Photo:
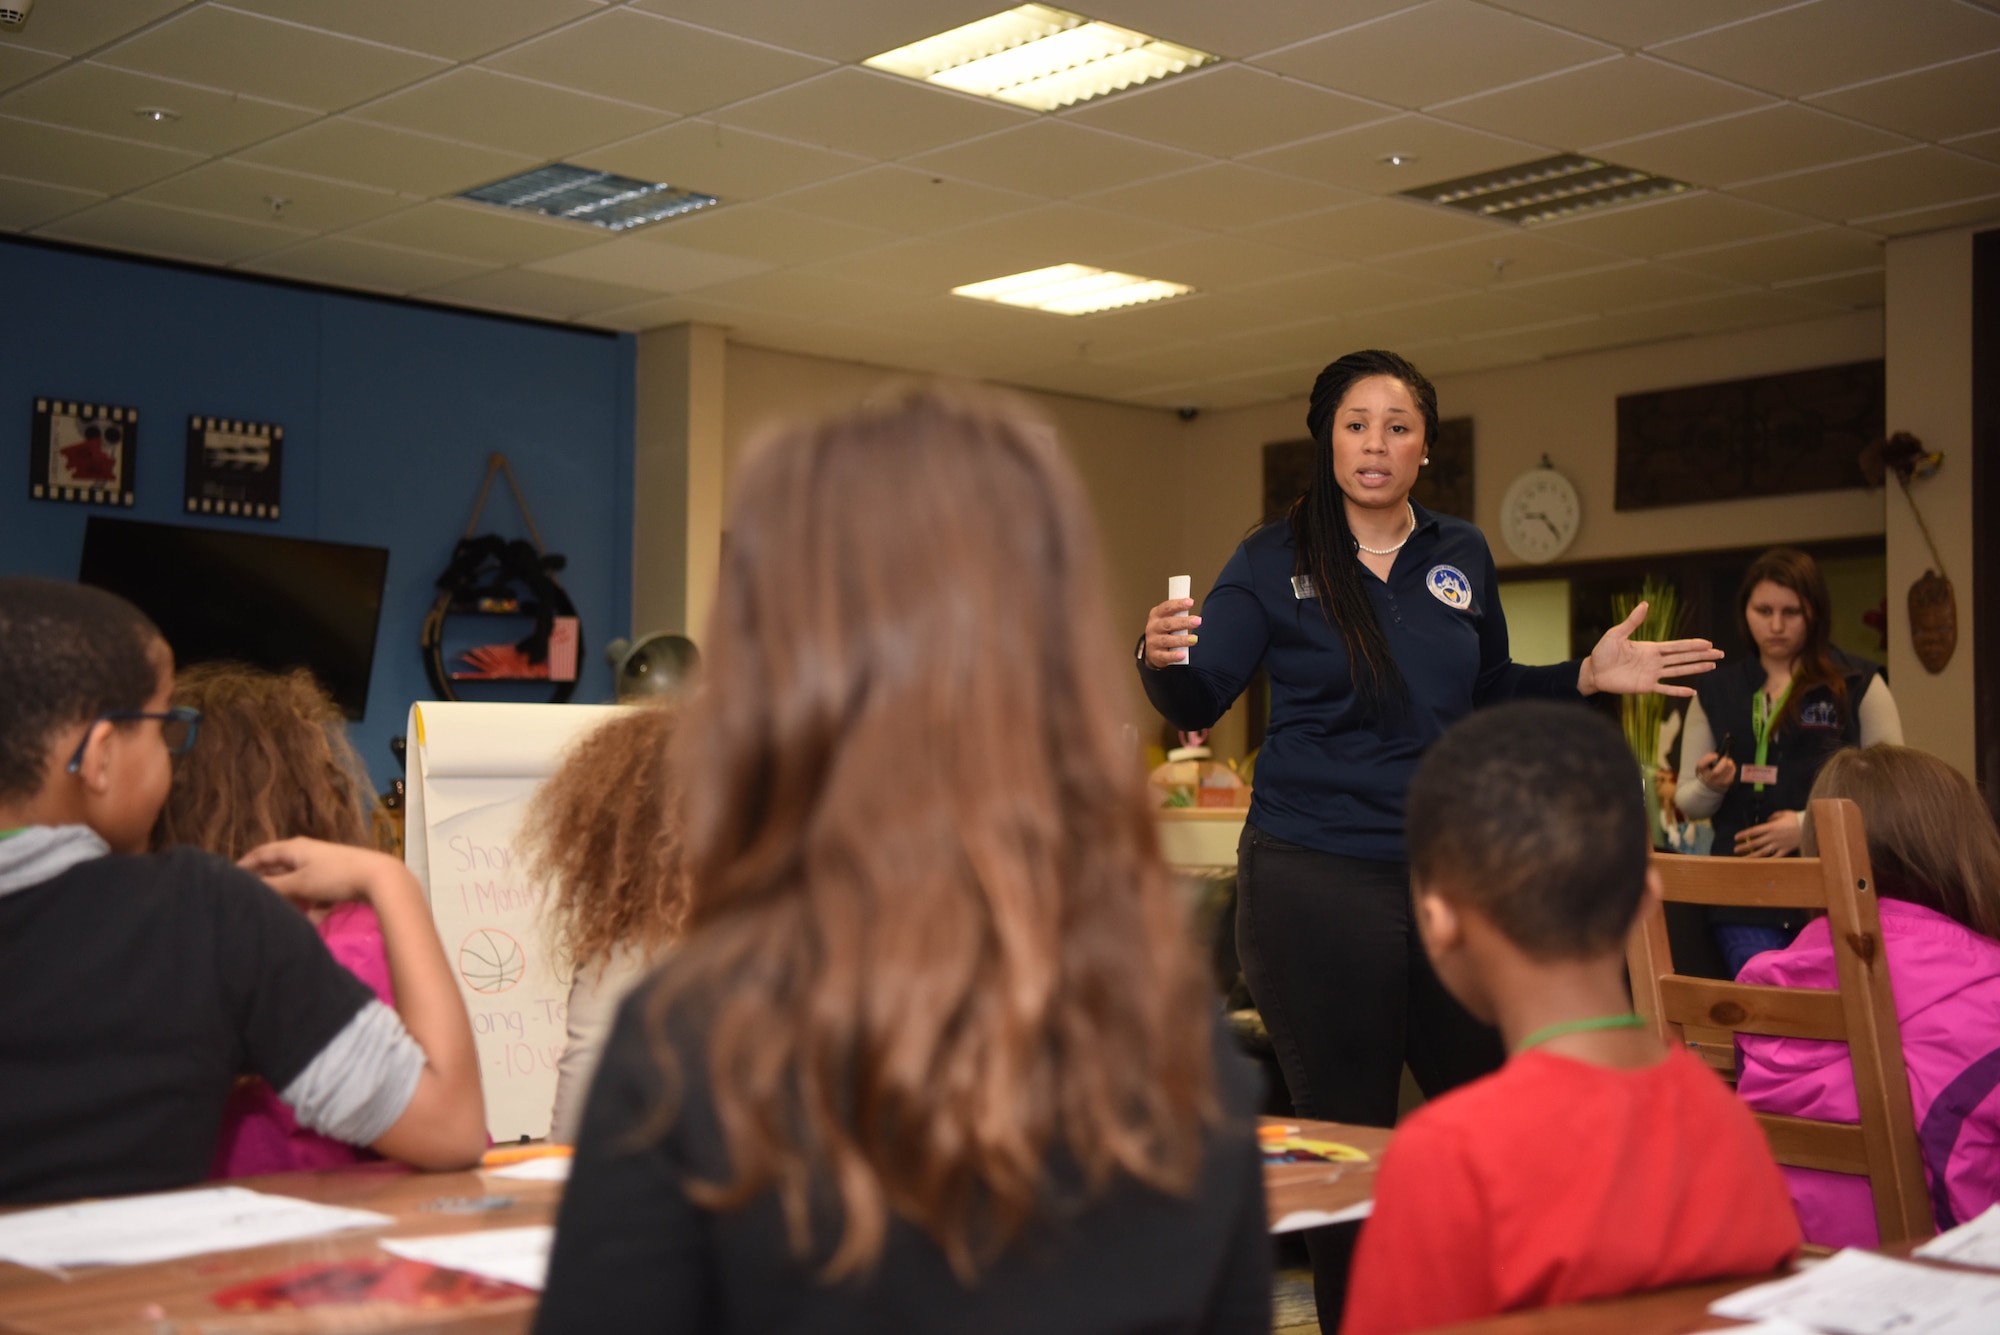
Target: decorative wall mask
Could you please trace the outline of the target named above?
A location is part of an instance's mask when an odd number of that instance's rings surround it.
[[[1950,661],[1958,641],[1958,620],[1954,589],[1933,538],[1909,488],[1912,480],[1932,477],[1942,465],[1943,454],[1925,449],[1921,441],[1911,433],[1899,432],[1866,448],[1860,456],[1860,467],[1871,486],[1882,485],[1890,474],[1895,477],[1935,563],[1908,590],[1908,612],[1913,648],[1921,664],[1932,674],[1940,673]]]

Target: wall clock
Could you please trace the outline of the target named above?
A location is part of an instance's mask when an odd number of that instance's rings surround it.
[[[1581,518],[1580,502],[1574,484],[1544,459],[1542,466],[1524,472],[1511,483],[1502,501],[1501,532],[1508,549],[1522,560],[1537,564],[1547,563],[1562,554],[1575,538]]]

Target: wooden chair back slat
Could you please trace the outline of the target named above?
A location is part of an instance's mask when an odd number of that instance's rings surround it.
[[[1753,1034],[1840,1041],[1845,1041],[1848,1026],[1839,992],[1759,986],[1677,975],[1660,980],[1663,1010],[1670,1021],[1684,1026],[1703,1026]]]
[[[1808,908],[1825,911],[1832,934],[1839,987],[1835,992],[1753,986],[1680,975],[1674,967],[1664,913],[1658,905],[1640,916],[1627,945],[1637,1010],[1669,1045],[1692,1047],[1713,1067],[1732,1057],[1736,1032],[1844,1042],[1850,1048],[1861,1120],[1858,1125],[1770,1115],[1757,1116],[1778,1163],[1867,1176],[1871,1186],[1882,1245],[1924,1239],[1935,1232],[1920,1152],[1861,816],[1851,800],[1812,802],[1811,816],[1819,857],[1775,860],[1654,854],[1665,901],[1723,906]]]

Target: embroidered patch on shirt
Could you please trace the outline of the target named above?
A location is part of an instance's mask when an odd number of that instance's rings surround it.
[[[1804,705],[1799,712],[1799,722],[1802,727],[1836,730],[1841,726],[1835,704],[1830,700],[1820,700]]]
[[[1439,565],[1431,569],[1426,578],[1427,589],[1440,601],[1448,606],[1461,611],[1470,610],[1472,603],[1472,587],[1466,576],[1458,569],[1449,565]]]
[[[1295,575],[1290,579],[1296,600],[1303,600],[1312,598],[1316,596],[1312,578],[1306,575]]]

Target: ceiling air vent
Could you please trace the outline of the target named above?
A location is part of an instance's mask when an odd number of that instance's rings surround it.
[[[1585,156],[1569,153],[1400,192],[1406,197],[1462,210],[1484,217],[1527,225],[1690,190],[1689,184]]]
[[[617,232],[712,206],[720,202],[714,196],[558,162],[465,192],[459,198],[582,222]]]

